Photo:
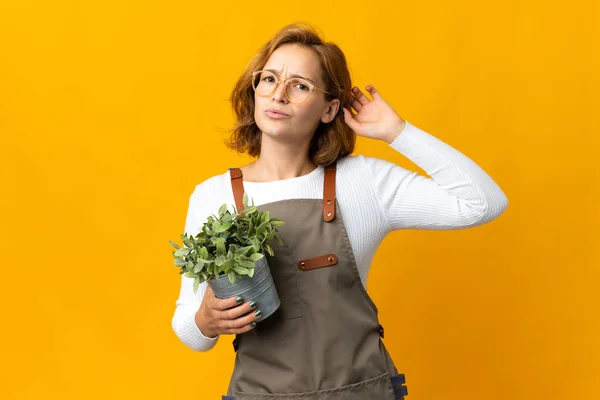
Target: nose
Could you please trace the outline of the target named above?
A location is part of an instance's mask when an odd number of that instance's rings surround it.
[[[288,100],[286,96],[285,91],[286,82],[282,82],[280,81],[275,89],[272,96],[272,100],[276,102],[288,103]]]

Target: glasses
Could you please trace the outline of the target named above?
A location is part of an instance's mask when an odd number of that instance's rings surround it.
[[[271,96],[276,90],[281,82],[284,84],[284,90],[286,98],[292,103],[298,104],[304,102],[311,94],[315,90],[331,95],[331,94],[324,90],[317,87],[312,83],[302,78],[296,78],[282,79],[270,71],[262,70],[260,71],[252,72],[252,84],[253,88],[258,95],[265,97]]]

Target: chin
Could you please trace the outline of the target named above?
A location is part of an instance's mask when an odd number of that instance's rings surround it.
[[[265,135],[266,135],[272,138],[283,139],[290,138],[293,136],[290,131],[290,128],[286,129],[282,127],[276,128],[278,127],[265,127],[265,129],[261,128],[261,132]]]
[[[280,137],[289,135],[291,130],[290,128],[289,120],[272,120],[268,117],[266,118],[254,119],[261,132],[273,137]]]

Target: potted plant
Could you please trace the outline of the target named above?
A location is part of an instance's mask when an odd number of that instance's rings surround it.
[[[199,233],[195,236],[183,234],[181,236],[184,248],[171,241],[168,242],[177,250],[172,252],[175,259],[173,263],[180,268],[180,274],[194,279],[193,286],[195,294],[200,283],[207,281],[218,298],[240,297],[254,300],[261,305],[262,314],[259,321],[273,314],[281,304],[268,265],[265,253],[273,256],[274,252],[270,244],[274,240],[283,245],[282,239],[277,235],[278,227],[284,225],[283,221],[271,217],[268,211],[261,211],[253,204],[248,206],[248,195],[244,193],[243,200],[244,208],[242,212],[234,208],[233,214],[224,203],[218,210],[218,216],[212,215],[208,217]]]

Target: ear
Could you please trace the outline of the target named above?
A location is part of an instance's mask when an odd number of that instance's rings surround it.
[[[338,99],[334,99],[329,102],[328,106],[323,114],[320,120],[324,123],[329,123],[334,119],[337,114],[340,107],[340,100]]]

